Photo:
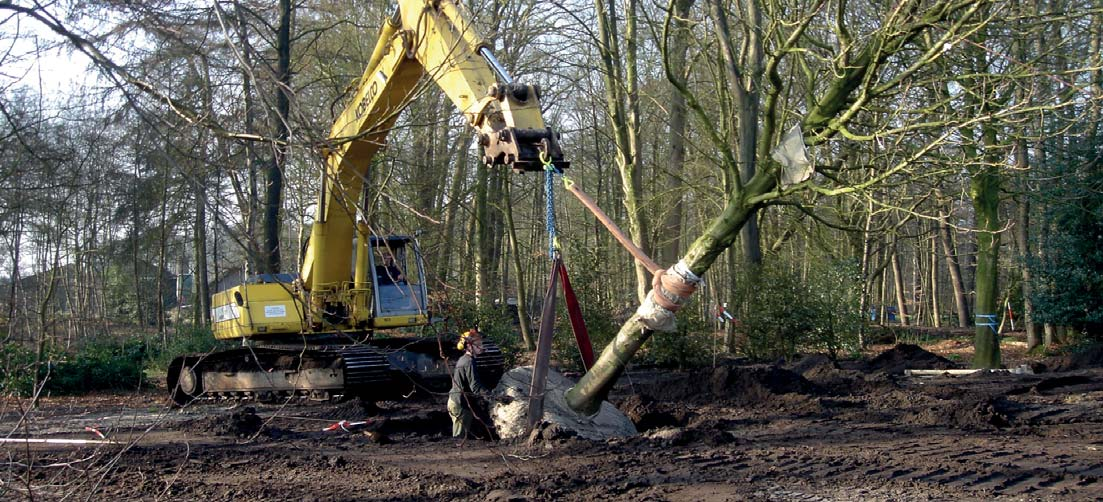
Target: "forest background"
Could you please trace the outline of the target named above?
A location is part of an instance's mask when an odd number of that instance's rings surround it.
[[[517,0],[465,2],[483,36],[516,79],[542,86],[546,121],[559,132],[573,178],[658,262],[668,266],[683,258],[707,280],[679,316],[678,332],[657,334],[639,353],[641,360],[688,365],[727,352],[763,359],[816,350],[840,356],[858,352],[881,324],[974,329],[975,367],[1000,366],[999,332],[1013,311],[1031,349],[1070,346],[1097,338],[1103,318],[1103,208],[1100,119],[1103,90],[1103,5],[1097,0],[968,1],[714,0],[547,2]],[[57,390],[140,385],[150,368],[183,351],[210,349],[210,293],[257,273],[296,272],[318,194],[326,135],[367,63],[380,25],[394,7],[383,1],[317,1],[97,2],[0,1],[0,329],[4,393],[41,391],[44,379]],[[446,321],[429,330],[458,330],[478,321],[502,344],[524,351],[549,272],[544,179],[482,165],[468,128],[441,92],[427,82],[400,119],[370,174],[372,232],[420,235],[437,315]],[[557,192],[558,240],[598,348],[637,329],[632,313],[651,286],[651,278],[579,204]],[[811,154],[814,174],[794,177],[772,153],[796,125]],[[88,74],[85,84],[63,89],[41,77],[50,74]],[[717,322],[724,304],[733,321]]]

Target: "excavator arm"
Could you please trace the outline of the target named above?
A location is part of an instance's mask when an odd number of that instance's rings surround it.
[[[367,223],[356,221],[370,162],[382,147],[400,112],[410,103],[426,78],[442,89],[475,131],[487,164],[508,166],[519,171],[543,170],[542,154],[560,168],[567,167],[554,132],[543,124],[539,87],[515,83],[495,60],[461,5],[451,0],[400,0],[393,16],[386,21],[371,58],[352,100],[335,121],[331,132],[325,170],[315,218],[300,277],[310,299],[309,312],[331,312],[336,308],[342,311],[336,318],[348,321],[326,323],[356,327],[370,321]],[[342,287],[350,278],[354,237],[357,244],[352,288]],[[308,314],[310,324],[319,328],[323,320]]]

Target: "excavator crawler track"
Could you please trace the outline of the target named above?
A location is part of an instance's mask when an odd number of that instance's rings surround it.
[[[337,397],[357,397],[369,401],[395,400],[407,397],[416,392],[438,393],[447,392],[451,385],[451,369],[461,353],[450,343],[441,343],[434,339],[411,339],[395,338],[377,340],[355,345],[268,345],[240,348],[207,354],[193,354],[177,357],[168,368],[167,382],[173,402],[182,406],[198,399],[250,399],[271,400],[293,397],[321,400]],[[478,361],[480,379],[489,387],[496,385],[504,370],[504,357],[499,347],[488,340]]]

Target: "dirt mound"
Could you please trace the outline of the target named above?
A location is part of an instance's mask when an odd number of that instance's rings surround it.
[[[954,427],[969,430],[989,430],[1009,427],[1011,423],[1009,416],[1014,407],[1004,396],[971,396],[962,400],[946,401],[919,411],[914,414],[904,414],[902,422],[907,424],[926,425],[945,427]]]
[[[219,436],[230,436],[240,438],[250,438],[261,433],[264,426],[264,420],[256,414],[255,407],[246,407],[227,416],[223,415],[210,416],[184,423],[183,430],[199,434],[211,434]],[[282,434],[278,429],[265,429],[266,435],[277,436]]]
[[[432,410],[422,410],[412,413],[406,413],[383,417],[368,419],[367,429],[391,436],[406,434],[421,435],[451,435],[451,419],[443,409],[434,409]]]
[[[362,401],[358,398],[354,398],[341,403],[331,408],[323,408],[324,412],[319,414],[319,418],[350,419],[348,420],[370,417],[378,415],[380,410],[375,403],[371,402]]]
[[[769,401],[774,396],[785,394],[812,394],[816,387],[799,374],[774,366],[757,365],[748,367],[725,366],[714,369],[708,379],[712,393],[715,397],[728,400],[736,404],[747,405]]]
[[[839,369],[839,365],[828,356],[821,354],[814,354],[803,356],[791,362],[784,368],[810,379],[810,375],[816,375],[829,374],[835,372]]]
[[[893,348],[880,354],[865,365],[865,369],[870,372],[879,371],[894,375],[902,375],[905,369],[954,369],[959,367],[956,363],[911,344],[899,344]]]
[[[676,447],[697,444],[715,447],[736,442],[735,436],[730,432],[721,430],[705,428],[664,427],[650,431],[646,434],[647,439],[659,442],[667,446],[672,446]]]
[[[713,403],[718,400],[738,406],[744,406],[766,403],[776,396],[789,393],[808,394],[814,393],[818,390],[813,384],[800,375],[774,365],[751,365],[745,366],[726,365],[713,368],[707,368],[674,376],[663,382],[641,386],[641,392],[658,401],[687,401],[699,404]]]
[[[820,393],[833,396],[860,395],[881,392],[891,389],[894,385],[882,373],[868,374],[853,367],[865,368],[866,361],[857,362],[851,361],[845,367],[825,355],[812,355],[800,358],[786,368],[802,376],[816,387]]]
[[[1103,367],[1103,344],[1089,346],[1087,349],[1049,358],[1044,364],[1046,371],[1059,372]]]

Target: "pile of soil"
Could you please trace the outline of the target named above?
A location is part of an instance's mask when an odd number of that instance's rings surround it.
[[[989,430],[1007,428],[1012,424],[1008,414],[1015,408],[1002,396],[991,397],[971,395],[961,400],[945,401],[921,410],[914,414],[904,414],[901,423],[930,426],[951,427],[966,430]]]
[[[786,366],[787,369],[800,375],[813,384],[822,394],[830,396],[837,396],[863,394],[892,385],[883,373],[867,373],[854,369],[845,369],[836,361],[824,355],[808,355],[795,360]]]
[[[800,375],[778,366],[757,364],[741,366],[729,362],[713,368],[708,368],[676,374],[665,381],[645,384],[640,386],[641,392],[659,401],[687,401],[699,404],[721,401],[727,404],[749,406],[766,403],[776,396],[793,393],[800,394],[810,394],[816,391],[816,386]]]
[[[908,344],[898,344],[893,348],[880,354],[865,364],[865,371],[879,371],[894,375],[903,375],[905,369],[956,369],[961,367],[952,361],[927,351],[916,345]]]
[[[257,415],[254,407],[248,406],[228,414],[220,414],[201,418],[183,423],[182,430],[202,435],[207,434],[240,438],[251,438],[261,433],[264,425],[263,419]],[[264,430],[264,435],[269,437],[282,435],[278,429],[269,428]]]
[[[1094,345],[1084,350],[1052,357],[1044,361],[1042,369],[1046,371],[1057,372],[1064,372],[1092,368],[1096,368],[1103,367],[1103,344],[1098,345]]]

